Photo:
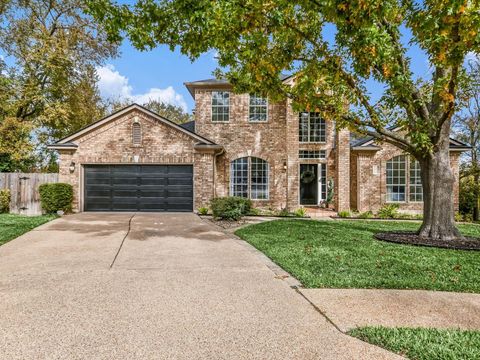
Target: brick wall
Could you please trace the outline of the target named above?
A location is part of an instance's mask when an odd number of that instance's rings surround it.
[[[351,200],[352,208],[361,212],[368,211],[378,211],[386,202],[386,162],[396,156],[405,154],[401,150],[390,144],[382,144],[380,151],[355,151],[352,157],[352,162],[350,168],[351,173],[355,178],[352,182],[351,189],[352,193]],[[454,194],[455,208],[458,209],[459,177],[459,153],[453,151],[450,156],[451,165],[455,175]],[[408,186],[408,182],[409,174],[408,169],[406,174],[407,180],[406,197],[407,201],[402,203],[398,203],[400,211],[420,213],[423,208],[423,202],[410,202],[408,196],[409,191]]]
[[[194,190],[195,194],[194,204],[195,208],[204,205],[206,200],[212,197],[213,191],[213,154],[197,154],[192,146],[199,141],[155,119],[140,111],[132,110],[107,124],[84,135],[73,141],[79,146],[75,152],[69,151],[60,151],[60,166],[59,181],[71,183],[74,187],[74,210],[81,211],[82,207],[81,201],[82,195],[82,164],[194,164],[194,173],[196,186]],[[135,116],[141,125],[142,135],[142,146],[133,146],[132,141],[132,126]],[[76,163],[75,171],[70,174],[69,167],[72,161]]]

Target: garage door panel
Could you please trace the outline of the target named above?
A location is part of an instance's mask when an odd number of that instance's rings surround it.
[[[86,211],[193,211],[193,167],[184,165],[90,165],[85,167],[85,194],[84,198]]]

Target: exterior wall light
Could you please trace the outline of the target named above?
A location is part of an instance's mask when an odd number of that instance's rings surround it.
[[[287,169],[287,163],[285,160],[283,163],[283,170],[286,171]]]
[[[70,174],[71,172],[72,174],[75,170],[75,164],[76,166],[75,162],[72,161],[69,167]]]

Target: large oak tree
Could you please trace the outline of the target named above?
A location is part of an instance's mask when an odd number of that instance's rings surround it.
[[[182,52],[194,59],[213,48],[217,51],[220,68],[216,73],[231,81],[237,91],[261,92],[274,99],[291,98],[296,108],[314,110],[335,121],[339,127],[347,127],[359,133],[370,135],[379,141],[393,144],[417,158],[421,166],[424,195],[424,220],[418,234],[435,239],[451,239],[461,236],[454,223],[453,187],[455,178],[450,166],[449,145],[452,117],[455,112],[458,82],[464,71],[463,64],[466,53],[479,51],[480,6],[478,1],[464,0],[382,0],[158,0],[139,0],[134,6],[118,5],[107,0],[90,1],[90,11],[106,25],[113,39],[120,40],[125,34],[138,49],[147,49],[165,43],[173,49],[179,45]],[[418,47],[424,52],[433,71],[431,76],[424,79],[417,78],[412,70],[408,51],[413,47]],[[370,98],[366,83],[371,78],[385,86],[385,95],[376,104]],[[279,75],[286,71],[295,74],[294,82],[287,84],[282,82]],[[403,132],[390,131],[392,125],[402,126]],[[331,37],[326,28],[334,29],[335,36]],[[406,34],[412,38],[405,41]]]

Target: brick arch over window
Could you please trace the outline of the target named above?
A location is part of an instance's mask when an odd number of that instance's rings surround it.
[[[392,158],[386,162],[386,202],[419,202],[423,201],[423,191],[421,181],[420,167],[418,162],[415,158],[404,155],[399,155]]]
[[[241,157],[230,162],[230,196],[238,196],[252,199],[253,200],[265,200],[269,199],[269,165],[267,161],[257,157]]]
[[[142,131],[140,123],[136,122],[135,121],[132,125],[132,141],[133,145],[141,145],[142,141]]]

